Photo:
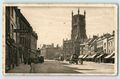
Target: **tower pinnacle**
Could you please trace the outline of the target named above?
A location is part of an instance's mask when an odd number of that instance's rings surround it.
[[[73,12],[72,10],[72,17],[74,13]]]
[[[86,11],[84,9],[84,15],[86,15]]]
[[[78,15],[80,11],[79,10],[78,8]]]

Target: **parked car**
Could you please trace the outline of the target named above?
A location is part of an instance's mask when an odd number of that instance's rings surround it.
[[[64,57],[62,56],[60,56],[59,59],[59,61],[64,61]]]
[[[39,58],[38,56],[38,61],[39,63],[43,63],[44,61],[44,56],[40,56]]]
[[[78,56],[75,54],[73,54],[70,59],[69,63],[72,64],[76,64],[74,63],[78,64]]]
[[[39,60],[37,59],[39,58],[34,58],[33,61],[36,65],[37,64]]]

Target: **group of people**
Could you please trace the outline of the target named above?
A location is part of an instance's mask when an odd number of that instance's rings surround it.
[[[74,64],[78,64],[78,62],[81,64],[83,64],[83,59],[81,57],[79,60],[78,55],[74,54],[73,54],[70,59],[69,62],[69,63]]]
[[[41,63],[45,62],[44,61],[44,58],[45,57],[41,56],[37,58],[29,58],[28,61],[28,65],[30,65],[30,72],[33,72],[34,70],[34,66],[33,68],[34,64]]]
[[[70,64],[79,64],[77,63],[83,64],[83,59],[78,57],[78,55],[74,54],[69,58],[66,58],[66,61],[69,61]],[[64,56],[59,56],[58,61],[64,61],[64,59],[65,61]]]

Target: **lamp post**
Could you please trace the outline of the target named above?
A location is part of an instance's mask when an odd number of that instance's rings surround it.
[[[40,56],[41,55],[41,51],[39,47],[37,50],[37,56]]]

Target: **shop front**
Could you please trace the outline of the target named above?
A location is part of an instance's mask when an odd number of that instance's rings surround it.
[[[113,51],[112,53],[107,55],[104,59],[104,62],[107,63],[114,63],[114,57],[115,53]]]

